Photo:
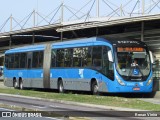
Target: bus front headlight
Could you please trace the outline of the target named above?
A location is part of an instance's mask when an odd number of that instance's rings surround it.
[[[125,84],[117,75],[116,78],[119,84],[123,86],[125,86]]]
[[[152,76],[151,79],[148,80],[147,85],[147,86],[150,85],[150,84],[153,80]]]

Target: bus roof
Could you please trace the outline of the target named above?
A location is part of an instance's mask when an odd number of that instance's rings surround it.
[[[68,47],[77,47],[87,45],[85,46],[92,45],[93,45],[94,42],[94,45],[96,41],[107,41],[103,38],[97,37],[93,37],[89,38],[83,38],[75,40],[66,41],[54,43],[52,45],[53,48],[61,48],[65,47],[63,48]]]
[[[32,45],[30,46],[26,46],[12,49],[6,51],[5,54],[14,53],[24,52],[35,51],[44,50],[45,49],[45,45]]]
[[[52,44],[52,47],[55,48],[72,47],[72,46],[74,47],[79,45],[80,47],[82,43],[83,44],[89,45],[96,41],[102,42],[106,42],[111,45],[118,46],[139,46],[143,47],[148,46],[145,43],[139,40],[131,39],[122,38],[108,37],[103,36],[101,37],[96,37],[86,38],[74,40],[61,42],[55,43]],[[97,44],[98,46],[98,42],[93,44],[96,45]]]
[[[98,41],[104,41],[105,39],[98,37],[93,37],[89,38],[83,38],[75,40],[72,40],[60,42],[55,42],[51,44],[53,48],[58,48],[69,47],[73,46],[73,47],[77,46],[81,46],[83,44],[89,45],[90,44],[88,43],[93,44],[93,42]],[[31,51],[35,51],[44,50],[46,45],[44,44],[40,45],[33,45],[21,47],[12,49],[6,51],[5,54],[14,53],[27,52]]]
[[[51,44],[52,46],[52,48],[61,48],[72,47],[76,47],[92,45],[94,44],[95,45],[104,44],[101,42],[107,42],[107,44],[111,46],[111,45],[118,46],[146,46],[146,44],[140,41],[136,40],[120,39],[119,37],[118,39],[116,38],[100,37],[92,37],[90,38],[83,38],[75,40],[72,40],[60,42],[56,42]],[[28,46],[12,49],[6,51],[5,54],[14,53],[24,52],[35,51],[44,50],[46,45],[44,44],[42,45],[34,45]]]

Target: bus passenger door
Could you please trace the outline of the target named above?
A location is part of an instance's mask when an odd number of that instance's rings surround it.
[[[27,57],[27,68],[30,69],[31,69],[32,65],[32,52],[28,52]]]
[[[27,83],[28,87],[32,87],[31,80],[32,82],[32,70],[31,72],[32,64],[32,52],[28,52],[27,55]]]
[[[110,80],[114,80],[114,76],[113,63],[110,59],[108,55],[108,51],[110,51],[112,50],[108,47],[104,46],[102,51],[103,55],[102,62],[103,63],[102,66],[103,66],[102,73],[106,75]]]

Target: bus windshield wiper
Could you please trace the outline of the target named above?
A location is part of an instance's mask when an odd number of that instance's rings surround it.
[[[132,75],[131,73],[133,69],[132,66],[129,71],[129,73],[127,79],[130,79]]]

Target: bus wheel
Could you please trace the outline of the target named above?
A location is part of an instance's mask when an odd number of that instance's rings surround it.
[[[22,91],[24,89],[22,80],[20,80],[19,87]]]
[[[92,84],[92,94],[94,95],[98,95],[99,94],[98,90],[98,86],[96,81],[95,80]]]
[[[62,80],[59,80],[58,83],[58,89],[59,93],[64,93],[64,88]]]
[[[17,80],[15,78],[13,81],[13,86],[16,90],[18,86]]]

